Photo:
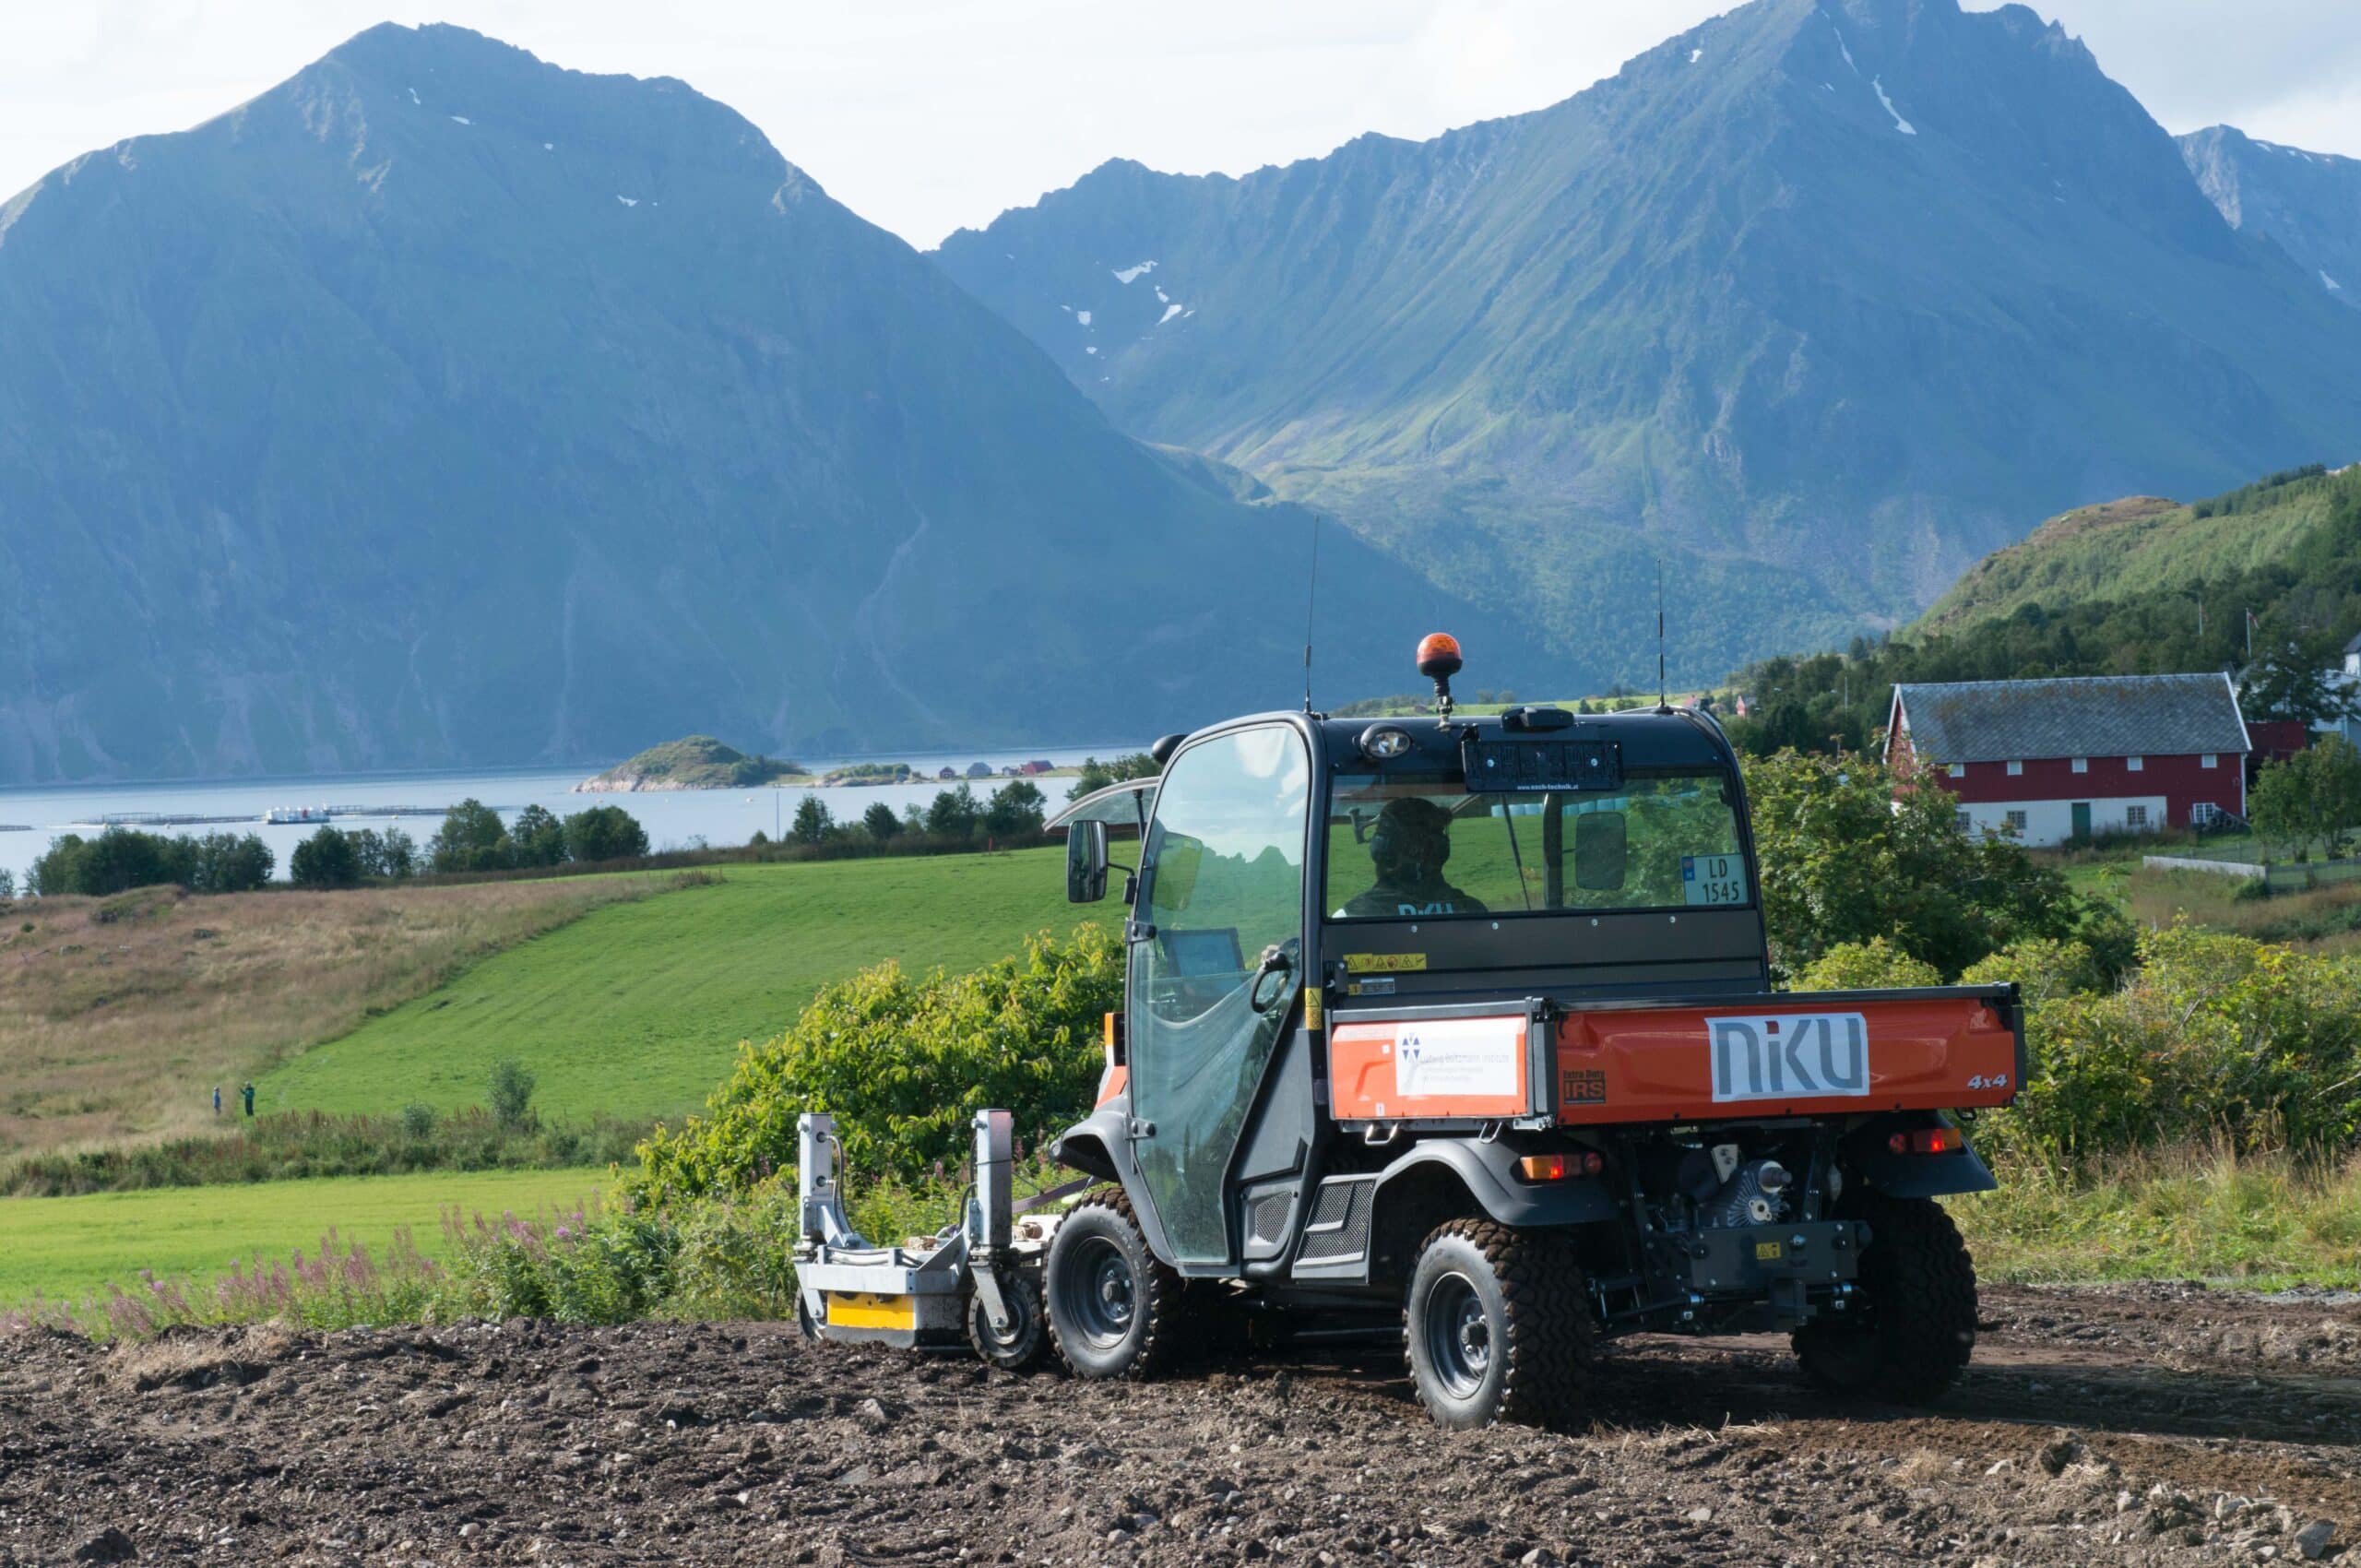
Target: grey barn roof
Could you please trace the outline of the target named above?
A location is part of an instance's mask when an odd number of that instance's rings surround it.
[[[1909,684],[1897,685],[1894,695],[1916,755],[1946,764],[2060,757],[2247,753],[2250,748],[2234,691],[2225,674],[2209,673]]]

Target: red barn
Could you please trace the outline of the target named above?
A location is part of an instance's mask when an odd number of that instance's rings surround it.
[[[2028,845],[2053,845],[2093,833],[2209,825],[2220,815],[2246,815],[2245,758],[2252,745],[2229,676],[2217,673],[1908,684],[1894,688],[1886,743],[1887,760],[1900,775],[1938,783],[1958,798],[1961,827],[1973,831],[2011,831]]]

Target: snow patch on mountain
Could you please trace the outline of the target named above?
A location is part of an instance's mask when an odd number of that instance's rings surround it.
[[[1917,134],[1914,126],[1902,116],[1881,85],[1881,77],[1872,78],[1872,86],[1880,103],[1892,119],[1896,128],[1902,135],[1914,136]]]
[[[1157,265],[1156,261],[1151,259],[1128,268],[1113,270],[1112,274],[1121,283],[1127,285],[1141,276],[1154,270]]]

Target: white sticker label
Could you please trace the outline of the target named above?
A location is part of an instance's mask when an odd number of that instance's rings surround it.
[[[1836,1096],[1867,1097],[1870,1087],[1865,1016],[1851,1014],[1707,1017],[1713,1100],[1726,1102]]]
[[[1742,859],[1736,854],[1688,856],[1681,859],[1684,902],[1691,906],[1738,905],[1747,902],[1747,890]]]
[[[1518,1092],[1518,1064],[1525,1046],[1526,1030],[1523,1018],[1408,1021],[1396,1026],[1394,1059],[1396,1092],[1405,1099],[1449,1096],[1515,1096]]]

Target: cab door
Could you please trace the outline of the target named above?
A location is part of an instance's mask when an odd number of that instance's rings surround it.
[[[1220,1266],[1235,1256],[1226,1176],[1301,985],[1303,896],[1311,772],[1305,742],[1289,724],[1269,724],[1222,732],[1191,745],[1172,758],[1158,790],[1130,934],[1128,1030],[1133,1154],[1144,1187],[1176,1265]]]

